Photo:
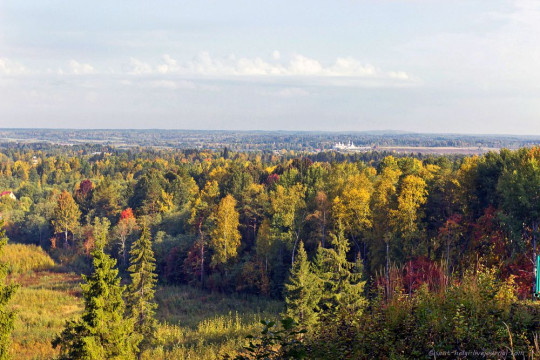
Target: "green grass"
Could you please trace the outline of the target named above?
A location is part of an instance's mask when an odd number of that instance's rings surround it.
[[[184,327],[195,328],[203,321],[207,319],[232,314],[239,313],[245,316],[274,316],[283,310],[283,303],[278,301],[269,300],[261,297],[251,295],[225,294],[214,292],[208,292],[193,287],[187,286],[163,286],[159,287],[156,293],[156,300],[159,306],[158,319],[161,321],[174,324],[178,324]]]
[[[17,314],[13,335],[12,354],[13,359],[50,359],[57,354],[50,344],[55,335],[63,329],[65,321],[79,315],[82,311],[83,305],[80,295],[80,289],[79,285],[80,277],[74,274],[47,272],[38,272],[36,273],[29,273],[12,276],[11,280],[21,285],[11,303]]]
[[[55,266],[53,259],[40,247],[35,245],[15,244],[7,244],[3,249],[2,256],[0,257],[0,261],[5,262],[8,266],[8,272],[12,274],[20,274],[33,271],[51,270]]]
[[[218,293],[210,293],[187,286],[167,286],[159,288],[156,294],[156,299],[159,305],[158,318],[162,321],[159,330],[160,343],[154,350],[146,352],[143,358],[155,360],[176,359],[221,359],[226,355],[233,355],[246,344],[245,337],[250,334],[258,333],[262,327],[260,323],[262,319],[277,319],[278,315],[283,309],[283,303],[254,296],[226,295]]]
[[[275,319],[282,310],[282,303],[253,296],[228,295],[207,292],[187,286],[160,286],[155,294],[158,305],[157,317],[160,322],[158,330],[160,340],[155,349],[146,352],[142,358],[155,360],[168,359],[222,359],[225,354],[233,354],[245,344],[245,336],[260,331],[260,319]],[[81,297],[80,276],[72,273],[45,271],[27,271],[23,273],[12,273],[8,279],[21,285],[11,303],[17,313],[17,317],[13,334],[12,355],[13,359],[50,359],[56,356],[58,352],[49,344],[55,336],[62,331],[67,320],[80,316],[84,305]]]
[[[241,315],[237,313],[217,316],[201,321],[195,329],[171,324],[161,324],[158,331],[160,342],[154,349],[145,353],[143,358],[155,360],[178,359],[223,359],[224,355],[233,355],[246,344],[245,338],[248,334],[259,333],[261,328],[260,321],[262,319],[261,315]]]

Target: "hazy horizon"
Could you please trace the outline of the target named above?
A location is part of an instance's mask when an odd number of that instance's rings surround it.
[[[418,132],[395,129],[369,130],[296,130],[273,129],[271,130],[257,129],[219,129],[175,128],[88,128],[62,127],[64,128],[46,127],[0,127],[0,131],[31,130],[55,130],[78,131],[178,131],[195,132],[199,131],[204,132],[240,132],[245,133],[256,132],[267,133],[309,133],[348,134],[346,133],[355,134],[386,135],[407,135],[405,134],[418,135],[469,136],[485,136],[489,137],[506,136],[529,137],[540,137],[540,134],[499,133],[468,133],[446,132]]]

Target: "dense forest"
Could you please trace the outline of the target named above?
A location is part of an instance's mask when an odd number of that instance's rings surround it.
[[[488,153],[482,156],[397,156],[375,152],[348,155],[332,153],[307,154],[216,150],[165,150],[142,148],[124,150],[96,145],[62,146],[8,145],[0,151],[0,211],[8,244],[35,245],[54,261],[56,272],[82,274],[82,313],[74,314],[54,338],[55,356],[79,359],[184,358],[179,345],[171,346],[163,329],[162,303],[154,298],[155,289],[169,288],[167,296],[174,297],[174,288],[185,286],[199,292],[203,303],[210,295],[248,297],[284,304],[274,319],[262,319],[261,328],[249,327],[250,340],[238,340],[229,348],[215,347],[202,358],[314,358],[321,359],[473,357],[474,351],[485,358],[539,357],[540,307],[532,300],[540,207],[540,147],[532,147]],[[11,257],[4,256],[5,265],[0,276],[0,313],[9,318],[0,339],[0,347],[9,343],[9,332],[17,313],[9,313],[10,299],[19,289],[11,285],[16,279],[8,270]],[[0,350],[1,358],[10,351]],[[242,312],[241,301],[235,311]]]

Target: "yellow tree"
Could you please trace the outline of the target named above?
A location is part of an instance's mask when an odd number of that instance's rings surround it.
[[[173,195],[172,193],[168,193],[163,190],[161,190],[161,195],[160,200],[158,200],[159,211],[163,213],[171,212],[174,208],[174,201]]]
[[[384,159],[382,163],[382,168],[376,181],[371,202],[372,206],[373,224],[373,231],[375,239],[384,241],[386,252],[386,262],[385,266],[387,281],[388,284],[390,257],[390,241],[393,235],[390,223],[390,214],[394,206],[398,182],[401,175],[401,171],[398,166],[394,158],[390,156]]]
[[[397,200],[397,209],[392,209],[390,212],[392,228],[404,235],[408,236],[414,233],[418,228],[417,224],[418,212],[421,205],[425,204],[427,197],[426,184],[424,180],[417,176],[413,175],[408,175],[402,179],[399,194]]]
[[[344,209],[343,220],[343,224],[354,243],[359,249],[358,238],[365,231],[371,228],[372,224],[372,216],[370,206],[371,197],[373,192],[373,185],[364,172],[350,177],[342,193],[341,200]],[[365,257],[365,248],[364,255]]]
[[[240,244],[241,235],[238,229],[239,225],[239,214],[236,210],[236,200],[230,195],[226,195],[220,202],[218,207],[215,212],[216,224],[211,234],[211,245],[214,251],[212,259],[212,265],[223,264],[237,255],[237,250]]]
[[[426,203],[427,197],[426,183],[423,179],[415,175],[409,175],[402,178],[399,187],[399,193],[397,199],[397,208],[390,210],[390,223],[393,233],[401,236],[402,241],[402,245],[406,253],[413,254],[418,244],[413,241],[418,235],[418,222],[420,207]]]
[[[72,197],[68,192],[64,190],[59,196],[57,201],[57,205],[54,211],[54,215],[52,220],[52,224],[56,233],[64,233],[65,241],[65,245],[68,246],[68,233],[76,228],[79,224],[79,220],[81,213],[77,204]]]

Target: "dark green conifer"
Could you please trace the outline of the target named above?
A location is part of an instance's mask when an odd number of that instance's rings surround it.
[[[307,257],[302,240],[299,245],[297,255],[294,262],[287,282],[285,285],[285,299],[287,306],[287,310],[286,314],[293,319],[299,324],[304,327],[309,328],[316,324],[318,320],[318,304],[321,296],[320,287],[320,282],[311,269],[311,265]]]
[[[69,321],[63,331],[53,342],[54,347],[60,347],[60,359],[83,359],[87,360],[108,359],[124,360],[133,359],[138,350],[137,346],[141,339],[133,331],[134,321],[125,317],[125,304],[122,297],[125,287],[120,285],[120,279],[118,275],[118,271],[115,267],[116,261],[104,253],[103,246],[99,241],[97,247],[92,251],[94,272],[89,276],[82,276],[86,283],[81,285],[85,308],[81,319]]]
[[[135,241],[130,252],[130,267],[128,268],[131,278],[131,283],[129,287],[129,293],[128,304],[130,317],[135,321],[135,330],[143,339],[139,347],[140,348],[139,357],[142,351],[150,347],[155,340],[156,334],[157,323],[155,319],[155,312],[157,305],[154,301],[154,296],[157,279],[154,254],[152,249],[151,236],[148,226],[143,223],[141,237]]]
[[[319,247],[317,253],[314,266],[315,272],[322,283],[322,295],[320,305],[326,314],[331,317],[343,316],[344,317],[350,317],[361,315],[368,302],[364,295],[364,287],[366,282],[362,280],[362,268],[361,261],[351,262],[347,260],[347,254],[350,248],[349,244],[342,231],[339,231],[337,237],[334,233],[330,235],[331,239],[332,248],[325,248]]]
[[[5,284],[7,273],[7,265],[4,263],[0,263],[0,360],[5,360],[10,358],[9,353],[9,346],[11,342],[11,334],[14,328],[15,312],[7,308],[7,305],[13,296],[19,285],[11,284]],[[0,218],[0,256],[2,253],[2,249],[7,243],[8,239],[5,234],[5,230],[3,229],[4,221]]]

